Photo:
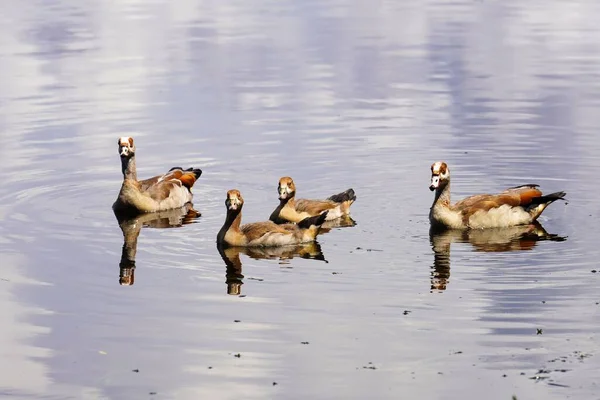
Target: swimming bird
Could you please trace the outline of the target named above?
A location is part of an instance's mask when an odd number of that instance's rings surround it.
[[[343,192],[331,196],[325,200],[319,200],[295,199],[296,191],[295,183],[292,178],[286,176],[279,179],[278,189],[280,204],[272,213],[269,219],[274,222],[279,223],[293,222],[297,223],[308,217],[318,215],[327,210],[327,220],[330,221],[350,214],[350,207],[356,199],[355,191],[351,188]]]
[[[123,181],[118,197],[113,206],[114,212],[131,212],[136,213],[153,212],[179,208],[192,201],[193,196],[191,190],[195,182],[202,175],[202,170],[195,168],[182,169],[181,167],[173,167],[167,173],[144,180],[138,181],[137,176],[135,157],[136,150],[133,137],[122,137],[117,141],[122,165]]]
[[[445,162],[439,161],[431,165],[431,179],[430,190],[436,192],[429,216],[431,224],[447,228],[461,229],[476,228],[486,228],[505,227],[528,224],[536,220],[548,205],[557,200],[564,199],[566,193],[562,191],[545,195],[538,189],[539,185],[535,184],[528,184],[509,188],[498,194],[482,194],[468,197],[454,204],[450,203],[450,172],[448,166]]]
[[[225,222],[217,236],[217,243],[232,246],[242,246],[246,247],[261,246],[277,246],[294,245],[314,241],[319,232],[320,228],[327,216],[327,210],[316,216],[305,218],[297,224],[286,224],[278,225],[271,221],[258,222],[241,225],[242,212],[241,212],[244,202],[240,192],[236,188],[228,191],[225,203],[227,209],[227,213]]]

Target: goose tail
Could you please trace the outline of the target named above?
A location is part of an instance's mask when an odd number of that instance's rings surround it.
[[[542,196],[533,198],[532,201],[533,204],[543,204],[548,205],[557,200],[565,200],[566,192],[562,191],[558,192],[557,192]]]
[[[566,192],[562,191],[557,192],[533,198],[530,205],[527,207],[527,211],[532,215],[532,219],[535,220],[539,217],[546,208],[550,204],[557,200],[565,200]]]
[[[356,200],[356,196],[354,190],[351,188],[343,192],[331,196],[327,199],[338,203],[342,203],[348,201],[354,202]]]

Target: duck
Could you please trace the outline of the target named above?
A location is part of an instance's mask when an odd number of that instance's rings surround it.
[[[311,242],[315,240],[320,231],[320,227],[326,219],[328,212],[326,211],[318,215],[306,218],[296,224],[277,224],[271,221],[257,222],[241,225],[242,213],[241,213],[244,202],[243,198],[239,190],[233,189],[227,192],[225,203],[227,210],[226,219],[217,236],[217,244],[227,246],[254,247],[264,247],[294,245]]]
[[[499,228],[530,224],[535,221],[550,204],[557,200],[565,200],[566,193],[562,191],[544,195],[537,184],[527,184],[509,188],[497,194],[481,194],[468,197],[454,204],[450,200],[450,172],[447,164],[441,160],[432,164],[430,190],[435,192],[434,200],[430,210],[429,217],[432,226],[454,229],[468,229]]]
[[[123,181],[118,197],[113,206],[114,212],[142,213],[162,211],[179,208],[192,201],[193,195],[191,190],[195,182],[202,175],[202,170],[197,168],[184,169],[180,167],[174,167],[165,173],[145,180],[138,181],[137,176],[135,156],[136,148],[132,137],[121,137],[118,141],[118,147],[122,165]]]
[[[355,191],[351,188],[345,191],[331,196],[324,200],[319,200],[295,199],[296,189],[293,179],[288,176],[279,178],[278,191],[280,203],[270,216],[270,220],[279,224],[292,222],[297,223],[308,217],[316,216],[327,210],[327,221],[331,221],[350,214],[350,207],[356,199]]]

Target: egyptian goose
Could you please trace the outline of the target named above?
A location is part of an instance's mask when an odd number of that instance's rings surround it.
[[[279,179],[278,190],[280,203],[270,216],[270,220],[276,223],[281,223],[292,222],[297,223],[308,217],[319,215],[324,211],[328,209],[327,220],[329,221],[337,219],[343,216],[349,215],[351,205],[356,199],[355,192],[351,188],[341,193],[333,195],[325,200],[317,200],[295,199],[296,189],[294,181],[289,177],[283,177]]]
[[[548,205],[557,200],[564,199],[565,192],[557,192],[543,196],[536,183],[509,188],[498,194],[482,194],[468,197],[452,205],[450,201],[450,173],[446,162],[435,162],[431,167],[431,179],[430,190],[435,192],[435,197],[430,212],[429,217],[432,225],[457,229],[507,227],[532,223],[537,219]]]
[[[203,172],[199,169],[191,168],[184,170],[179,167],[173,167],[166,174],[140,181],[137,180],[137,176],[135,160],[135,148],[133,138],[129,137],[121,137],[118,142],[123,174],[123,182],[117,199],[113,205],[113,209],[117,212],[133,212],[138,213],[162,211],[181,207],[192,201],[192,196],[191,188]]]
[[[259,222],[241,225],[242,209],[244,201],[239,191],[234,189],[227,192],[227,197],[225,202],[227,210],[227,214],[225,222],[217,236],[217,243],[222,245],[252,247],[255,246],[277,246],[294,245],[314,241],[327,215],[327,211],[313,217],[308,217],[296,224],[286,224],[278,225],[271,221]]]

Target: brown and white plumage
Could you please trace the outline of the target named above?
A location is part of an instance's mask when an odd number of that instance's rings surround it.
[[[138,182],[135,159],[136,148],[132,137],[121,137],[118,142],[123,174],[123,182],[117,199],[113,205],[113,210],[121,212],[132,212],[136,213],[153,212],[179,208],[192,201],[193,195],[191,189],[202,173],[201,169],[190,168],[185,170],[179,167],[173,167],[165,174],[139,181]]]
[[[564,199],[566,192],[558,192],[547,195],[543,195],[536,184],[530,184],[509,188],[498,194],[482,194],[468,197],[454,204],[450,203],[450,174],[447,164],[443,162],[435,162],[431,168],[432,172],[430,190],[435,191],[435,197],[429,216],[431,224],[456,229],[505,227],[528,224],[536,220],[548,205],[557,200]]]
[[[327,220],[330,221],[345,216],[349,215],[352,203],[357,199],[353,189],[349,189],[345,191],[331,196],[325,200],[295,199],[296,189],[294,181],[289,177],[283,177],[279,179],[278,190],[280,203],[270,216],[270,220],[277,223],[281,223],[292,222],[297,223],[308,217],[314,216],[318,215],[327,210]]]
[[[279,225],[269,221],[252,223],[241,225],[241,212],[244,202],[240,192],[236,189],[227,191],[227,197],[225,202],[227,209],[227,216],[224,224],[217,236],[217,243],[232,246],[242,246],[246,247],[261,246],[267,247],[272,246],[283,246],[309,242],[314,241],[319,232],[320,227],[326,219],[327,211],[313,217],[309,217],[301,221],[297,224],[285,224]]]

